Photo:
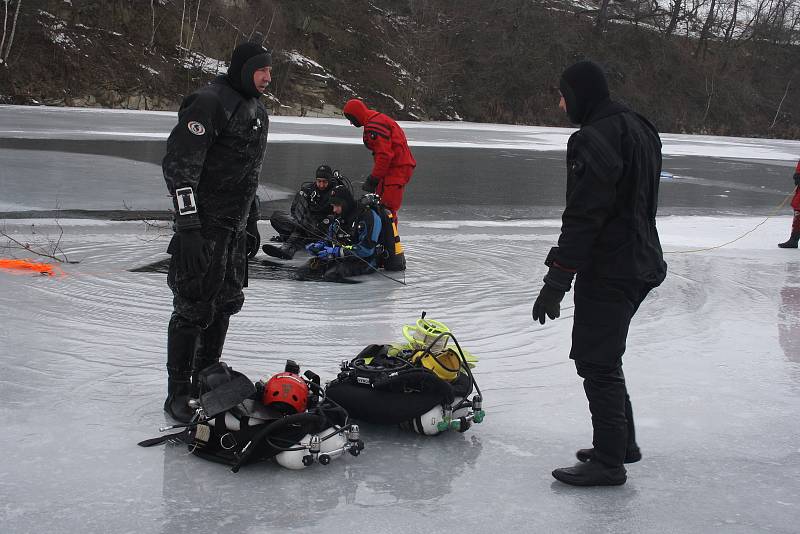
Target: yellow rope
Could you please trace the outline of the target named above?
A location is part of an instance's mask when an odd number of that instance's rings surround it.
[[[781,210],[789,199],[795,195],[794,191],[784,198],[782,202],[762,221],[754,227],[743,234],[730,241],[714,246],[705,248],[679,251],[665,251],[664,254],[679,254],[699,252],[722,248],[743,238],[756,230],[768,220],[776,215],[779,210]]]

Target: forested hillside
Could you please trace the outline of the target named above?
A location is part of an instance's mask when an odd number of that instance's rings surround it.
[[[273,81],[268,99],[273,114],[334,116],[348,98],[358,95],[377,108],[403,120],[457,120],[545,125],[568,125],[557,104],[558,75],[564,67],[584,57],[605,65],[614,95],[652,119],[661,131],[731,135],[800,138],[800,0],[672,0],[668,3],[638,0],[588,2],[511,0],[0,0],[3,27],[0,39],[0,102],[9,103],[153,109],[176,109],[183,95],[227,68],[224,63],[237,42],[248,39],[261,41],[274,51]]]

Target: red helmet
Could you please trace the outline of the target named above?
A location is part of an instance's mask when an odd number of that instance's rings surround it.
[[[264,390],[263,401],[264,405],[273,407],[284,413],[302,413],[306,411],[308,399],[308,387],[302,378],[293,373],[283,372],[275,375],[269,379]]]

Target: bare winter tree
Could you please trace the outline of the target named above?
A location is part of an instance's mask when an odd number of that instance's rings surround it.
[[[8,9],[10,0],[4,0],[4,14],[3,33],[2,44],[0,44],[0,63],[7,66],[9,53],[10,54],[14,39],[22,0],[17,0],[15,13],[11,28],[10,35],[6,45],[6,38],[8,14]]]
[[[733,37],[734,28],[735,28],[738,16],[739,8],[739,0],[733,0],[733,5],[731,17],[725,32],[724,42],[730,43]]]
[[[769,129],[772,129],[775,125],[779,116],[781,107],[788,93],[791,82],[791,80],[788,81],[783,96],[780,101],[780,102],[776,111],[776,113],[771,125],[770,125]]]
[[[683,0],[674,0],[671,7],[670,12],[670,20],[664,33],[668,38],[674,32],[680,19],[682,11],[682,4]]]
[[[155,0],[151,0],[150,4],[151,10],[151,36],[147,48],[152,49],[154,43],[155,37],[156,26],[155,21]]]
[[[184,22],[186,10],[186,0],[183,0],[183,8],[181,18],[181,24],[179,36],[179,49],[183,49],[183,32]]]
[[[608,6],[611,0],[601,0],[601,2],[594,24],[595,29],[602,31],[605,28],[608,16]]]
[[[8,15],[8,6],[9,0],[4,0],[4,13],[3,28],[3,32],[2,41],[0,41],[0,61],[2,58],[2,52],[5,42],[7,25]]]
[[[695,52],[695,57],[700,57],[701,50],[704,53],[707,46],[707,40],[711,35],[716,15],[716,0],[711,0],[711,3],[698,39],[698,43]]]
[[[705,111],[701,123],[702,127],[705,128],[705,124],[710,110],[712,99],[714,95],[715,91],[715,76],[714,72],[711,72],[710,81],[707,75],[706,78],[706,85],[707,101]]]
[[[199,14],[201,2],[201,0],[198,0],[196,10],[195,19],[190,38],[188,40],[186,48],[187,52],[191,49],[194,39],[196,33],[197,23],[199,18]]]

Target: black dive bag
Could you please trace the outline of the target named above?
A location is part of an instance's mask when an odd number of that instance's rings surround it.
[[[472,392],[472,380],[465,374],[460,375],[452,384],[441,379],[428,369],[415,366],[403,358],[388,355],[389,345],[369,345],[351,361],[342,363],[342,368],[336,379],[327,385],[324,395],[346,410],[351,417],[375,424],[397,424],[411,420],[427,412],[437,405],[453,403],[456,397],[465,397]]]

